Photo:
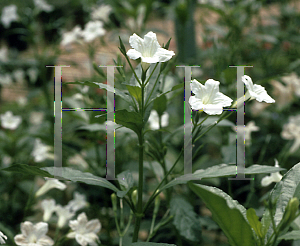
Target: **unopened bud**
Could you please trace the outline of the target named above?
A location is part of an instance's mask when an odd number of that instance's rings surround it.
[[[292,223],[296,217],[296,214],[298,210],[299,206],[299,201],[297,197],[294,197],[290,199],[287,206],[286,207],[285,211],[279,226],[280,230],[282,230],[284,229]]]
[[[135,206],[137,202],[137,192],[138,194],[137,190],[134,190],[132,193],[131,197],[134,204]]]
[[[111,199],[114,212],[115,211],[117,211],[117,198],[115,193],[113,193],[111,195]]]

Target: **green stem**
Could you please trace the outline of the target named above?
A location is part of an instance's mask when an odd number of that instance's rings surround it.
[[[195,142],[198,140],[205,134],[209,131],[221,121],[224,119],[228,118],[234,111],[231,111],[230,113],[226,115],[226,118],[223,114],[222,117],[219,118],[218,121],[217,121],[209,127],[208,128],[208,129],[197,138],[194,140],[192,141]]]
[[[157,62],[155,66],[147,80],[145,84],[145,87],[147,85],[149,81],[157,67],[159,63]],[[159,76],[158,75],[158,77],[159,77]]]
[[[173,165],[163,179],[156,188],[147,202],[143,210],[143,213],[145,213],[145,212],[151,204],[157,195],[159,195],[160,191],[158,193],[157,190],[162,186],[167,178],[167,177],[173,170],[180,159],[182,154],[183,154],[183,148],[182,148],[180,153],[177,159]]]
[[[133,236],[132,241],[133,242],[137,242],[138,238],[139,229],[140,229],[141,220],[143,216],[143,206],[142,202],[143,188],[143,165],[144,145],[144,122],[142,128],[138,135],[139,145],[139,176],[138,191],[138,195],[137,210],[135,214],[136,219]],[[142,116],[142,120],[144,121],[144,90],[145,88],[144,81],[142,81],[141,89],[142,91],[142,95],[141,110],[140,112]]]
[[[150,99],[155,88],[157,83],[160,76],[160,73],[156,79],[155,83],[147,99],[146,103],[145,104],[147,108],[148,106],[148,102]]]

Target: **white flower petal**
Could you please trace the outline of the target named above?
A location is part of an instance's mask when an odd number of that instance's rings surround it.
[[[45,183],[36,193],[36,195],[37,197],[42,195],[49,191],[50,190],[54,188],[61,189],[59,190],[64,190],[66,187],[66,185],[58,180],[56,179],[48,179]]]
[[[144,40],[134,33],[131,37],[130,35],[129,41],[129,45],[130,44],[132,48],[141,53],[143,52],[144,42]]]
[[[264,87],[254,84],[254,86],[252,80],[249,76],[245,75],[243,77],[242,75],[242,80],[245,84],[251,97],[255,98],[256,100],[260,102],[264,101],[268,103],[273,103],[276,101],[268,95],[267,92]]]
[[[165,62],[171,59],[173,55],[175,55],[174,51],[169,51],[163,48],[161,48],[157,40],[156,34],[152,32],[148,32],[144,37],[144,39],[140,38],[139,36],[134,33],[129,39],[130,46],[134,49],[130,49],[127,53],[128,56],[132,59],[136,59],[141,58],[142,62],[151,64],[149,63]],[[144,70],[148,67],[145,65],[143,66]]]
[[[134,49],[129,49],[131,50],[128,50],[127,54],[129,58],[135,60],[141,57],[142,55],[140,52]]]

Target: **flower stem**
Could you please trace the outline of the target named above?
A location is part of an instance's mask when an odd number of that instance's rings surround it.
[[[133,242],[137,242],[138,238],[139,229],[140,229],[141,220],[143,216],[143,206],[142,202],[143,188],[143,165],[144,145],[144,123],[143,121],[143,124],[139,134],[138,133],[139,147],[139,175],[138,192],[138,196],[137,209],[135,215],[136,219],[133,236],[132,241]],[[142,120],[144,121],[144,90],[145,88],[144,80],[142,80],[141,88],[142,92],[142,97],[141,108],[140,112],[142,116]]]

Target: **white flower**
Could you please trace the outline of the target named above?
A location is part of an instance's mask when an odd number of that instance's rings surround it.
[[[11,74],[3,74],[5,75],[0,75],[0,85],[2,85],[7,86],[12,84],[12,79],[10,75]]]
[[[255,99],[260,102],[264,101],[268,103],[273,103],[276,101],[268,95],[267,92],[264,87],[263,87],[259,85],[253,84],[252,80],[249,76],[245,75],[243,77],[242,75],[242,80],[248,89],[245,96],[245,101],[249,98]]]
[[[54,6],[50,5],[44,0],[34,0],[34,3],[37,9],[41,11],[48,12],[50,12],[54,10]]]
[[[38,77],[38,70],[35,68],[31,68],[27,70],[27,73],[29,77],[29,79],[31,83],[35,83]]]
[[[202,110],[206,113],[210,115],[212,115],[221,114],[223,110],[223,107],[230,106],[233,100],[227,96],[222,93],[219,92],[219,86],[220,82],[210,79],[206,81],[204,86],[199,82],[195,79],[191,82],[191,89],[195,96],[191,96],[189,100],[190,105],[193,110]]]
[[[14,71],[13,70],[13,75],[17,83],[22,84],[23,84],[25,75],[24,71],[22,69],[18,69]]]
[[[49,236],[45,236],[48,231],[48,224],[44,222],[40,222],[34,225],[31,222],[27,221],[23,223],[21,223],[21,230],[22,234],[16,235],[14,238],[14,240],[17,245],[26,246],[50,246],[54,244],[54,242]]]
[[[62,36],[61,46],[66,46],[82,38],[82,30],[80,26],[78,25],[74,27],[72,31],[68,32],[64,32]]]
[[[34,125],[40,125],[42,122],[44,117],[44,113],[42,112],[31,112],[30,117],[30,123]]]
[[[3,25],[5,28],[9,28],[11,24],[11,22],[18,20],[17,7],[16,5],[11,5],[4,7],[2,10],[1,21]]]
[[[57,207],[54,199],[46,199],[48,200],[43,200],[41,203],[41,205],[44,211],[43,217],[43,221],[47,222],[51,217],[54,211],[55,212],[57,208]]]
[[[1,115],[0,114],[1,124],[2,127],[7,129],[14,130],[21,124],[22,120],[21,116],[13,116],[13,113],[11,111],[7,111],[5,114]]]
[[[7,47],[4,47],[0,49],[0,61],[2,62],[6,62],[8,59],[8,51]]]
[[[77,154],[76,154],[68,159],[68,163],[71,164],[80,166],[85,169],[89,166],[88,165],[87,163],[82,156],[83,155]]]
[[[251,132],[255,131],[259,131],[260,128],[257,126],[256,126],[254,121],[250,121],[245,127],[243,126],[238,125],[237,127],[237,131],[238,137],[244,139],[246,145],[250,145],[251,141]],[[235,127],[234,125],[233,130],[236,131],[236,126]],[[239,134],[241,133],[242,135]]]
[[[103,27],[103,22],[99,21],[89,21],[85,26],[84,30],[82,31],[82,35],[85,41],[86,42],[90,42],[94,40],[96,38],[102,36],[106,33],[105,29]]]
[[[86,200],[86,199],[85,195],[83,195],[77,192],[75,192],[74,195],[75,195],[75,199],[71,200],[66,207],[71,211],[76,212],[81,209],[87,206],[88,204]]]
[[[56,188],[62,190],[66,189],[66,185],[58,180],[57,179],[53,179],[49,178],[50,179],[47,179],[44,185],[37,191],[35,195],[36,195],[36,197],[40,196],[44,194],[50,190],[54,188]]]
[[[88,244],[92,246],[97,246],[98,244],[94,241],[99,241],[99,237],[95,234],[99,232],[101,228],[101,224],[99,220],[95,219],[90,221],[87,220],[87,217],[85,213],[80,213],[82,214],[78,215],[77,220],[73,220],[69,222],[69,225],[73,231],[73,232],[68,233],[67,236],[69,238],[75,238],[78,243],[82,246],[87,246]]]
[[[18,97],[17,102],[19,105],[20,106],[25,106],[27,103],[27,98],[22,96],[23,97]]]
[[[158,114],[156,110],[151,110],[151,112],[149,118],[150,128],[153,130],[158,130],[159,128],[159,118]],[[169,120],[169,114],[166,112],[165,111],[161,117],[161,126],[164,127],[168,126]]]
[[[34,157],[34,161],[37,162],[41,162],[47,159],[47,158],[52,159],[54,159],[54,155],[49,153],[49,152],[52,148],[51,147],[46,145],[41,142],[41,139],[35,139],[34,149],[33,150],[31,154]]]
[[[274,172],[276,173],[271,173],[271,175],[269,176],[264,177],[261,181],[261,185],[265,187],[266,186],[270,185],[273,182],[280,182],[282,178],[282,175],[278,172]],[[275,158],[275,167],[279,167],[278,161]]]
[[[272,79],[271,83],[274,89],[273,92],[274,97],[275,95],[276,101],[276,106],[280,109],[282,109],[289,104],[293,99],[293,94],[295,90],[289,85],[284,86],[281,82],[273,80]]]
[[[288,123],[283,126],[283,130],[281,133],[282,138],[289,140],[295,140],[290,150],[291,153],[295,152],[300,146],[300,115],[296,115],[298,116],[290,116],[288,122]]]
[[[57,205],[57,207],[55,211],[58,217],[58,218],[57,226],[60,228],[64,227],[64,226],[75,214],[75,212],[71,211],[70,210],[67,206],[62,207],[61,205]]]
[[[104,5],[99,6],[98,8],[94,8],[91,14],[91,18],[94,20],[101,20],[105,22],[109,21],[108,20],[109,14],[111,13],[112,9],[110,5],[102,4]]]
[[[7,236],[5,236],[0,230],[0,244],[5,244],[5,240],[7,240]]]
[[[142,64],[143,69],[146,70],[150,65],[150,63],[165,62],[171,59],[175,54],[173,51],[170,51],[160,47],[160,46],[157,40],[156,34],[152,32],[148,32],[144,37],[144,39],[140,38],[139,36],[134,33],[129,39],[130,44],[133,49],[128,50],[127,54],[129,58],[136,60],[136,59],[141,58]]]
[[[9,156],[8,155],[4,155],[2,159],[2,163],[4,167],[8,167],[11,163],[12,162],[12,158]]]
[[[288,87],[292,89],[291,90],[296,94],[296,96],[300,97],[300,79],[295,72],[291,73],[290,75],[281,77],[281,78]]]

